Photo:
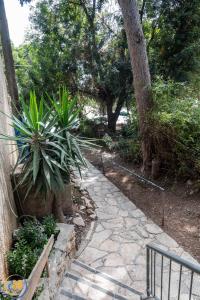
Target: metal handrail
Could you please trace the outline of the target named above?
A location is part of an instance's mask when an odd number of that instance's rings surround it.
[[[178,294],[178,298],[176,299],[180,300],[181,287],[183,267],[191,271],[190,280],[189,296],[188,300],[192,300],[193,280],[194,274],[196,274],[200,275],[200,264],[196,264],[192,263],[187,260],[180,257],[173,253],[166,251],[162,249],[158,245],[151,243],[146,246],[147,252],[146,278],[147,292],[147,296],[150,297],[155,297],[157,300],[156,289],[156,279],[155,275],[156,271],[156,254],[160,254],[161,256],[161,267],[160,290],[160,299],[162,300],[163,298],[163,278],[164,264],[163,262],[164,258],[170,259],[169,260],[169,271],[168,294],[168,299],[170,299],[171,287],[172,264],[173,261],[179,265],[180,265],[179,275]]]
[[[165,257],[169,258],[170,260],[175,262],[185,267],[190,270],[195,272],[196,273],[200,274],[200,264],[196,264],[192,263],[185,259],[184,259],[177,255],[171,252],[166,251],[162,249],[158,246],[154,244],[148,244],[147,247],[148,248],[153,250]]]

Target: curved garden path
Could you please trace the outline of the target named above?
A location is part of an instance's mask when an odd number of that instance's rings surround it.
[[[87,190],[90,196],[94,200],[96,207],[96,212],[98,219],[94,223],[93,230],[89,233],[90,237],[87,244],[77,259],[81,262],[89,266],[114,278],[122,283],[131,287],[140,292],[144,293],[146,288],[146,244],[153,242],[159,244],[164,250],[168,250],[178,255],[191,261],[197,262],[187,253],[168,235],[150,219],[147,218],[142,211],[137,208],[128,198],[99,171],[90,164],[89,169],[83,172],[82,178],[77,177],[77,181],[82,190]],[[172,299],[177,299],[179,272],[179,268],[175,263],[172,267],[173,271],[172,284]],[[189,288],[189,277],[183,274],[183,282],[181,286],[181,300],[189,299],[187,295]],[[168,275],[168,266],[166,262],[164,265],[164,283]],[[194,293],[200,292],[200,280],[199,284],[195,283]],[[123,291],[123,296],[133,299],[128,290]],[[119,286],[115,292],[121,294],[122,288]],[[157,271],[158,282],[160,282],[160,275]],[[93,299],[102,299],[93,297]]]

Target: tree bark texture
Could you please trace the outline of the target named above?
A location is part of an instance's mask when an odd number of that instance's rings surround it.
[[[56,220],[60,223],[65,223],[65,217],[63,212],[63,208],[62,195],[58,193],[58,194],[54,196],[54,198],[52,210],[54,216]]]
[[[124,21],[124,25],[127,37],[133,73],[133,79],[135,94],[137,105],[137,109],[139,117],[139,124],[142,141],[143,165],[143,169],[144,173],[149,174],[151,169],[152,155],[152,150],[151,131],[149,119],[149,113],[153,105],[151,89],[151,80],[150,76],[148,60],[146,48],[146,44],[140,20],[140,16],[136,1],[137,0],[118,0],[119,4],[121,8]]]
[[[19,101],[18,95],[18,91],[15,72],[14,63],[12,52],[11,43],[10,39],[8,26],[5,9],[4,2],[3,0],[0,0],[0,31],[1,41],[5,66],[6,76],[8,88],[8,92],[11,98],[13,105],[12,104],[13,112],[17,113],[16,112],[18,108],[19,110],[19,104],[18,99]]]

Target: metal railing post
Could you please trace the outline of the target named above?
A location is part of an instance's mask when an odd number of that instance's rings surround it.
[[[146,262],[146,285],[147,289],[146,293],[147,291],[147,296],[150,296],[150,250],[147,246],[146,251],[147,249]]]
[[[188,295],[188,299],[191,300],[193,295],[193,288],[194,274],[200,275],[200,264],[193,263],[180,257],[175,254],[162,249],[158,245],[154,244],[148,244],[146,247],[146,289],[147,297],[156,297],[154,298],[162,300],[165,295],[163,294],[164,290],[164,285],[169,287],[166,290],[166,296],[168,300],[170,300],[171,292],[172,263],[176,263],[180,266],[179,275],[179,279],[177,289],[178,294],[177,297],[178,300],[181,300],[182,279],[183,271],[183,267],[191,271],[189,288]],[[161,274],[159,283],[161,288],[156,290],[156,254],[161,256]],[[164,259],[169,259],[169,270],[168,283],[164,281],[163,275],[164,271]],[[156,291],[160,289],[160,293]],[[159,293],[159,299],[157,293]]]

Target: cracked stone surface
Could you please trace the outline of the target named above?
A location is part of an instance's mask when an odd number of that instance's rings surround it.
[[[99,171],[90,164],[89,169],[82,173],[82,180],[77,177],[77,181],[82,190],[86,189],[96,204],[96,213],[98,218],[94,227],[94,231],[88,245],[81,254],[78,259],[83,262],[100,271],[104,272],[126,284],[128,284],[144,294],[146,287],[146,245],[152,242],[158,244],[162,249],[170,251],[192,262],[197,263],[190,254],[185,252],[175,241],[150,219],[147,218],[141,210],[140,210],[114,185]],[[176,299],[176,295],[178,288],[178,282],[180,267],[172,262],[172,269],[173,275],[171,299]],[[190,285],[189,282],[190,277],[184,273],[182,277],[181,292],[183,296],[189,292]],[[157,292],[160,287],[161,270],[161,259],[158,258],[156,269],[156,278],[157,282],[156,286]],[[193,299],[200,299],[200,278],[194,282],[194,290],[196,295]],[[165,272],[169,266],[169,261],[164,259]],[[163,276],[164,284],[168,280],[167,276],[168,272]],[[167,285],[164,289],[164,293],[167,293]]]

